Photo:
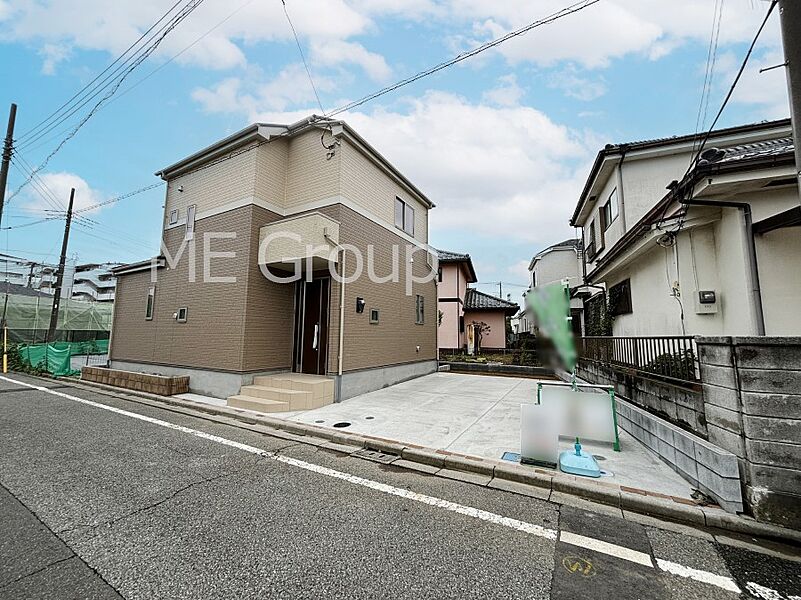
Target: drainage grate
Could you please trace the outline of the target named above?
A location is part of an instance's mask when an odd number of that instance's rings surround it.
[[[513,452],[507,451],[503,453],[501,459],[507,461],[520,463],[521,455],[522,454]]]
[[[352,424],[349,422],[338,422],[333,424],[334,429],[335,428],[345,428],[350,426]]]
[[[366,449],[358,450],[350,455],[368,460],[384,464],[388,464],[399,458],[399,456],[394,454],[386,453],[376,450],[365,448]]]

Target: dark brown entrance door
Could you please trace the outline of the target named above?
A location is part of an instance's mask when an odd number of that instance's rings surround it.
[[[296,297],[294,371],[313,374],[325,374],[327,364],[328,340],[329,300],[330,278],[317,278],[310,282],[304,281],[297,282]]]

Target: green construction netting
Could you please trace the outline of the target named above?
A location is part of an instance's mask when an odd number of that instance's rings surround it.
[[[35,368],[40,368],[54,375],[59,376],[76,374],[80,372],[71,368],[71,348],[69,343],[61,343],[57,342],[52,344],[28,345],[19,347],[18,351],[22,360]]]
[[[56,342],[49,344],[38,344],[20,345],[16,348],[22,360],[33,368],[40,368],[56,376],[72,375],[81,372],[71,367],[71,357],[76,356],[82,356],[96,354],[106,354],[108,350],[108,339],[82,342]]]
[[[0,297],[9,332],[9,339],[13,341],[26,342],[36,341],[28,334],[15,335],[15,332],[40,332],[48,330],[53,299],[49,297],[27,296],[10,294]],[[61,299],[57,331],[109,332],[111,328],[113,303],[90,302],[68,299]]]
[[[566,283],[553,283],[543,286],[536,287],[526,296],[526,300],[537,318],[537,325],[541,333],[551,339],[557,352],[564,362],[567,371],[572,372],[575,367],[577,356],[576,346],[570,322],[570,307],[569,288]]]

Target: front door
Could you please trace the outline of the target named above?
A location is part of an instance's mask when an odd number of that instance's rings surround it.
[[[327,363],[330,278],[317,278],[309,282],[304,280],[297,282],[296,294],[295,329],[295,337],[293,371],[298,372],[325,375]]]

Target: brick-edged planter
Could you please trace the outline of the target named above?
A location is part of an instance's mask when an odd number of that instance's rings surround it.
[[[169,396],[189,392],[189,376],[166,376],[99,367],[83,366],[80,378],[85,381],[105,384],[126,389],[145,392],[165,396]]]

